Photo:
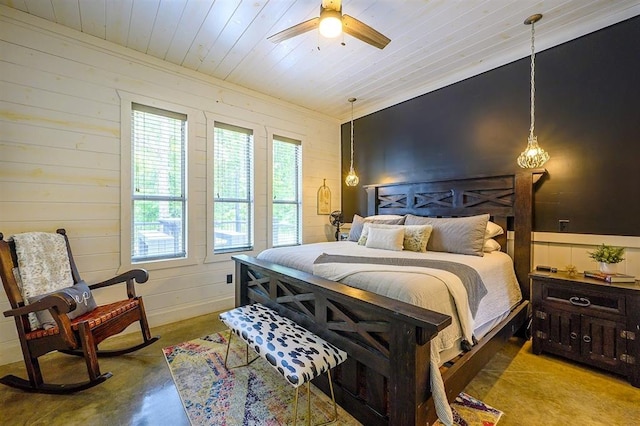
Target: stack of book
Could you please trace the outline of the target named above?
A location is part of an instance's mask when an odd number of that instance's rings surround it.
[[[636,281],[636,279],[634,276],[618,273],[605,273],[598,270],[584,270],[584,276],[587,277],[600,280],[611,283],[623,283],[627,282],[632,283]]]

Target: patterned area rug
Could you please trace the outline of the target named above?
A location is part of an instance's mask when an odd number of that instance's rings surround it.
[[[465,393],[460,393],[451,405],[454,418],[454,425],[459,426],[495,426],[503,414],[501,411],[489,406]],[[442,422],[438,421],[433,425],[442,426]]]
[[[214,425],[262,425],[269,426],[293,424],[293,410],[295,390],[261,357],[247,367],[225,369],[224,362],[228,332],[223,332],[162,349],[191,424],[195,426]],[[452,405],[457,426],[490,426],[496,424],[502,413],[465,394],[460,394]],[[329,421],[333,415],[333,406],[330,398],[312,385],[311,390],[312,416],[311,423],[316,424]],[[233,338],[228,363],[231,367],[245,363],[245,345],[237,338]],[[298,410],[298,424],[306,424],[306,387],[301,387]],[[360,423],[338,406],[338,425],[360,425]],[[249,359],[256,356],[249,350]]]

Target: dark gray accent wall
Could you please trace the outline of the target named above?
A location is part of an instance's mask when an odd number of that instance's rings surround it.
[[[570,220],[566,232],[640,236],[640,16],[634,18],[536,54],[536,118],[535,133],[540,144],[552,156],[545,166],[548,172],[535,194],[534,231],[559,232],[559,220]],[[357,188],[342,187],[342,208],[348,221],[354,213],[366,214],[366,196],[362,184],[411,181],[506,173],[517,170],[516,158],[526,146],[529,129],[530,58],[528,57],[355,120],[355,167],[361,183]],[[342,167],[344,180],[349,168],[349,123],[342,125]],[[543,21],[537,27],[538,35],[544,31]]]

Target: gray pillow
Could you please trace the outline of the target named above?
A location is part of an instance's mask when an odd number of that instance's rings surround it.
[[[485,233],[490,214],[483,214],[483,215],[455,218],[435,218],[407,215],[405,225],[431,225],[433,229],[427,245],[427,251],[433,251],[446,252],[479,256],[484,256],[483,248],[485,239]]]
[[[56,293],[64,293],[72,297],[76,302],[76,309],[67,313],[69,319],[73,319],[77,317],[93,310],[98,307],[88,286],[84,281],[81,281],[72,286],[52,292],[28,298],[29,303],[33,303],[49,295]],[[49,311],[50,310],[36,311],[36,316],[42,328],[47,329],[58,326]]]
[[[364,218],[356,214],[354,214],[351,227],[348,238],[348,241],[358,242],[362,232],[363,228],[365,222],[372,223],[380,224],[399,225],[403,225],[405,221],[405,216],[399,216],[398,218],[388,219],[381,219],[375,218],[375,216]]]

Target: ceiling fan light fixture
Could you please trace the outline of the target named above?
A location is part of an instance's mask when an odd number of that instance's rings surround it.
[[[281,42],[308,32],[314,30],[320,35],[326,38],[335,38],[345,33],[366,43],[377,48],[382,49],[391,41],[390,39],[370,26],[347,14],[342,14],[342,4],[341,0],[321,0],[320,11],[320,15],[280,31],[266,38],[275,43]],[[344,41],[340,44],[345,45]]]
[[[319,27],[319,31],[321,35],[327,38],[334,38],[339,36],[342,32],[342,16],[341,12],[331,9],[324,8],[321,12],[320,17]]]

